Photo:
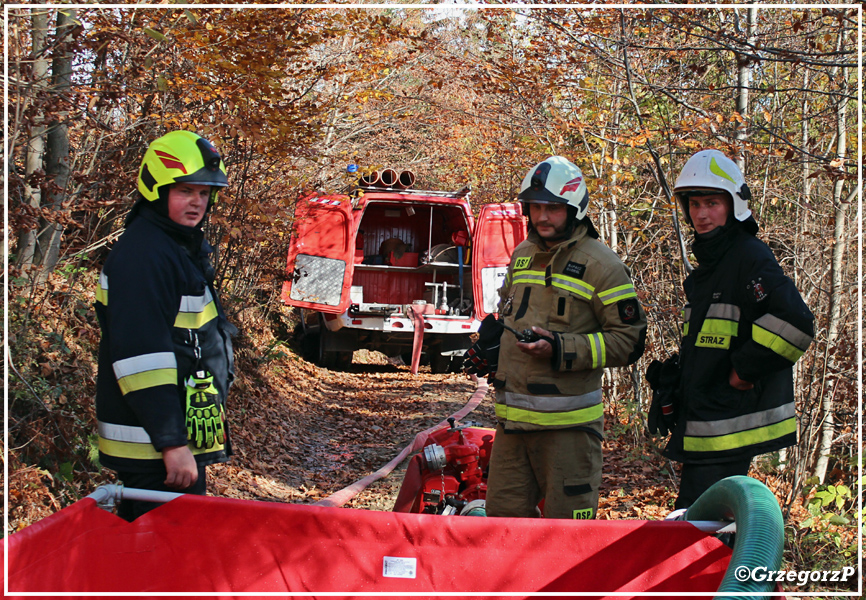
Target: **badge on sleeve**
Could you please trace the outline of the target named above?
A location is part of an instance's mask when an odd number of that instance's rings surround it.
[[[627,298],[629,299],[622,300],[617,303],[617,306],[620,318],[623,323],[630,324],[639,320],[639,309],[637,301],[635,298]]]
[[[761,276],[755,280],[753,279],[749,285],[747,285],[747,289],[751,288],[755,298],[755,302],[760,302],[767,298],[767,294],[763,286]]]

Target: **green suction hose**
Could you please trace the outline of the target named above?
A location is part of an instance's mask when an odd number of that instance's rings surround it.
[[[769,581],[756,581],[742,575],[762,566],[767,570],[778,571],[781,566],[784,542],[784,528],[782,514],[776,499],[767,487],[757,480],[744,476],[733,476],[720,481],[711,487],[686,511],[685,520],[690,521],[712,520],[719,521],[735,521],[737,531],[732,558],[718,591],[717,600],[726,600],[736,598],[726,593],[757,593],[752,598],[765,598],[760,594],[774,591],[774,583]]]

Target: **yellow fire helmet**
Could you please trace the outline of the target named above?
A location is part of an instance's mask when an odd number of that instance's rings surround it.
[[[145,199],[152,202],[158,200],[160,188],[176,183],[185,183],[211,186],[209,206],[216,202],[219,188],[226,187],[228,183],[225,166],[219,153],[209,141],[192,132],[180,130],[168,133],[153,141],[149,146],[142,161],[139,173],[137,186],[139,191]]]

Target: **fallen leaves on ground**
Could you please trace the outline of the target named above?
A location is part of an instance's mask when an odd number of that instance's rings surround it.
[[[475,384],[464,374],[431,374],[426,366],[413,376],[408,366],[393,364],[377,352],[355,352],[355,363],[346,372],[330,371],[291,356],[278,368],[242,374],[232,392],[232,426],[235,457],[229,464],[210,467],[211,493],[228,497],[279,502],[314,503],[357,481],[388,463],[413,441],[416,434],[438,424],[464,406],[475,391]],[[668,464],[659,456],[642,455],[609,434],[604,444],[605,463],[599,514],[600,519],[661,519],[670,511],[676,487]],[[347,503],[346,507],[391,511],[401,484],[408,458],[388,476],[375,482]],[[495,426],[492,391],[466,419],[487,427]],[[271,392],[258,395],[254,390],[256,385]]]

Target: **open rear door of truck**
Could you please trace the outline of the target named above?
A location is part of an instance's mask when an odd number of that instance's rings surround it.
[[[287,262],[287,281],[283,284],[282,299],[288,305],[329,313],[340,314],[348,308],[354,264],[353,260],[354,250],[351,203],[346,196],[321,196],[311,195],[298,200],[295,211],[295,218]]]
[[[504,281],[511,255],[516,247],[526,236],[526,219],[522,216],[520,205],[516,203],[484,204],[477,221],[472,243],[472,271],[476,318],[481,320],[488,314],[496,312],[499,299],[498,292]]]

